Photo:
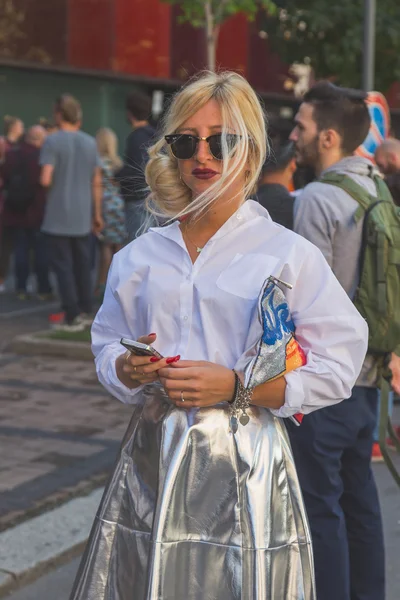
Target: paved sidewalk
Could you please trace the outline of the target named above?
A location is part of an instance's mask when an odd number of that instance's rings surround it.
[[[49,312],[51,312],[59,310],[59,301],[55,300],[51,302],[44,301],[39,299],[33,295],[27,299],[21,300],[17,297],[16,293],[12,291],[0,294],[0,321],[4,319],[8,319],[15,316],[20,316],[42,312],[45,309],[50,309]]]
[[[4,294],[0,294],[0,359],[2,352],[6,352],[9,345],[15,336],[30,333],[48,328],[48,315],[53,312],[59,310],[59,304],[33,301],[19,301],[15,294],[9,293]]]
[[[0,531],[63,502],[70,497],[85,493],[105,482],[113,464],[118,447],[129,421],[132,409],[109,396],[98,383],[93,363],[42,357],[23,357],[4,353],[0,358],[0,446],[2,450],[2,462],[0,472]]]

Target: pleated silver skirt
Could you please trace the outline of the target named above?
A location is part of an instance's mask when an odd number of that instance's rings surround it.
[[[222,404],[212,408],[183,410],[171,406],[163,390],[155,385],[146,388],[136,406],[122,445],[114,472],[102,499],[71,595],[72,600],[315,600],[312,550],[308,525],[285,426],[266,409],[251,408],[250,423],[234,435],[230,433],[228,407]]]

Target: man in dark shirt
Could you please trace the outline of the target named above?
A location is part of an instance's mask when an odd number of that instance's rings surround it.
[[[272,219],[276,222],[290,229],[293,229],[293,206],[294,200],[288,190],[292,182],[293,176],[296,169],[294,146],[289,141],[276,146],[272,148],[269,156],[263,167],[257,197],[260,204],[267,209]]]
[[[133,240],[136,236],[138,230],[142,224],[144,215],[143,202],[147,194],[144,171],[148,158],[147,148],[151,145],[155,130],[148,122],[151,111],[151,97],[139,92],[134,92],[128,96],[126,104],[127,116],[133,130],[127,138],[124,159],[124,165],[115,177],[120,182],[121,192],[125,202],[126,223],[129,239]]]

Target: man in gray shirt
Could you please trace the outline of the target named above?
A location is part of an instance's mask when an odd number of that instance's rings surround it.
[[[80,131],[82,116],[80,104],[72,96],[64,95],[57,100],[55,108],[55,120],[60,130],[49,136],[42,149],[40,160],[42,167],[41,184],[48,188],[47,201],[42,231],[47,234],[52,268],[56,275],[63,309],[65,313],[65,322],[61,327],[70,331],[82,329],[85,324],[85,315],[90,314],[92,309],[91,265],[90,254],[90,232],[98,233],[103,229],[102,212],[102,187],[100,162],[94,138]]]
[[[382,600],[385,596],[383,535],[378,496],[370,463],[378,401],[376,365],[372,356],[367,356],[361,375],[349,398],[335,405],[305,416],[300,427],[295,429],[288,424],[294,456],[309,518],[314,550],[317,594],[321,600]],[[318,177],[331,172],[345,173],[372,195],[376,195],[376,187],[372,178],[375,166],[366,159],[354,156],[354,152],[367,136],[371,124],[364,93],[339,88],[326,81],[315,85],[305,96],[295,119],[296,125],[290,137],[296,146],[296,159],[299,166],[313,167]],[[359,205],[348,193],[336,186],[317,181],[308,185],[296,200],[294,212],[294,230],[319,247],[346,292],[353,298],[359,281],[359,261],[362,239],[362,221],[354,218]]]

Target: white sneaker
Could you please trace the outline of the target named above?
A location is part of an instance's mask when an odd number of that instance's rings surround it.
[[[91,327],[93,323],[94,319],[94,317],[87,313],[82,313],[76,318],[81,322],[83,323],[85,327]]]
[[[53,330],[58,331],[71,332],[77,332],[82,331],[85,329],[85,325],[78,315],[70,324],[63,322],[65,323],[56,324],[53,326]]]

